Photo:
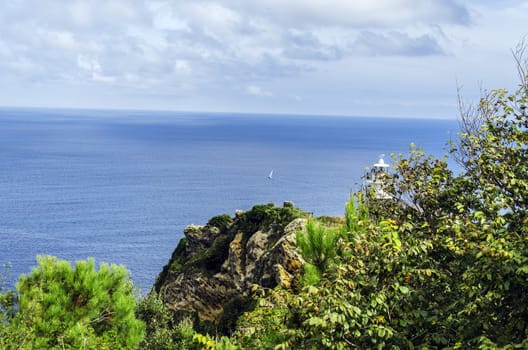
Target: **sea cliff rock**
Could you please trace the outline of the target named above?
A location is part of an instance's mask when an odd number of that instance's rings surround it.
[[[248,298],[256,285],[267,288],[272,288],[278,285],[288,288],[292,287],[301,271],[304,260],[296,248],[295,239],[296,232],[304,227],[307,215],[294,207],[289,201],[282,207],[276,207],[271,204],[255,206],[248,212],[237,211],[234,218],[224,214],[213,218],[204,226],[189,226],[185,228],[184,235],[168,263],[158,277],[153,289],[161,294],[164,302],[175,314],[177,318],[194,315],[202,321],[219,322],[228,304]]]

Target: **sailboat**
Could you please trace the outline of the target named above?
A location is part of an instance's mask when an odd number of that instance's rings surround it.
[[[271,170],[268,176],[268,180],[269,178],[271,180],[273,177],[273,170]]]

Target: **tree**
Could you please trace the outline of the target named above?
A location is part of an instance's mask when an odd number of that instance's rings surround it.
[[[38,266],[30,274],[21,276],[17,284],[18,300],[17,313],[9,320],[7,332],[10,336],[2,345],[6,348],[43,349],[59,348],[72,349],[135,349],[143,337],[144,324],[135,318],[134,312],[136,305],[133,285],[129,279],[129,274],[123,266],[101,264],[99,270],[95,270],[95,260],[78,261],[72,269],[69,263],[50,256],[37,256]]]
[[[466,109],[461,105],[461,131],[459,139],[451,145],[450,153],[459,163],[461,171],[455,173],[450,169],[446,158],[438,159],[413,146],[408,156],[394,156],[395,164],[383,190],[391,194],[391,199],[376,199],[366,192],[366,201],[351,201],[346,208],[345,223],[336,248],[333,267],[326,270],[317,284],[305,287],[299,293],[270,291],[257,303],[258,307],[242,316],[243,325],[248,332],[238,329],[243,344],[253,344],[265,348],[419,348],[528,349],[528,60],[523,58],[525,45],[521,44],[514,53],[521,79],[518,90],[513,93],[500,89],[485,93],[476,107]],[[265,324],[273,327],[273,337],[263,337]],[[278,305],[278,310],[262,308],[269,305]]]
[[[461,132],[457,141],[452,143],[450,152],[463,170],[456,176],[448,169],[444,161],[425,156],[421,151],[412,149],[409,158],[397,157],[390,190],[397,200],[375,204],[378,217],[394,219],[413,236],[431,240],[432,248],[426,256],[436,262],[433,276],[450,277],[444,282],[446,299],[430,294],[426,296],[438,310],[443,310],[444,317],[436,323],[439,329],[451,330],[441,335],[450,346],[490,348],[514,345],[525,348],[528,341],[528,257],[528,90],[527,61],[525,55],[526,43],[521,43],[514,52],[521,80],[518,88],[513,94],[503,89],[484,92],[477,106],[466,106],[460,101],[460,118]],[[430,279],[429,289],[438,284],[442,280]]]
[[[469,181],[474,183],[476,201],[471,209],[482,212],[490,222],[498,220],[500,225],[507,221],[508,230],[528,234],[528,170],[528,62],[525,56],[526,43],[522,42],[514,51],[514,56],[521,79],[518,89],[511,94],[505,89],[499,89],[488,92],[484,92],[477,106],[467,106],[460,102],[462,132],[458,144],[454,145],[452,152],[458,162],[463,168]]]
[[[306,226],[306,230],[297,232],[296,239],[297,245],[303,256],[308,262],[318,268],[320,272],[324,271],[332,261],[336,254],[336,244],[339,237],[337,230],[332,228],[325,227],[314,219],[308,219]]]

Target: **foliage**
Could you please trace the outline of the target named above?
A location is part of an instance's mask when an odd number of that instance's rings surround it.
[[[266,227],[274,226],[278,229],[282,229],[289,223],[296,218],[303,216],[303,214],[300,210],[289,205],[282,207],[275,207],[273,203],[262,205],[256,205],[250,210],[242,214],[234,223],[235,229],[244,233],[244,242],[247,242],[250,236],[257,231]]]
[[[255,308],[255,303],[253,299],[249,297],[240,296],[236,296],[224,305],[224,308],[221,316],[216,330],[221,334],[230,334],[236,327],[236,322],[239,317],[246,311]]]
[[[322,277],[322,273],[319,269],[318,267],[309,263],[305,263],[303,267],[303,269],[301,279],[301,286],[304,286],[315,285],[320,281]]]
[[[452,152],[456,155],[460,165],[465,169],[468,180],[473,183],[476,199],[473,203],[472,209],[480,211],[490,220],[497,220],[500,216],[506,222],[509,230],[517,231],[524,234],[528,234],[528,214],[526,210],[528,203],[528,143],[528,86],[524,84],[515,92],[510,94],[504,89],[495,90],[481,98],[478,108],[467,110],[464,116],[465,127],[458,144],[454,146]],[[475,131],[475,125],[480,126]]]
[[[39,266],[27,275],[22,275],[17,283],[18,301],[17,313],[9,321],[6,327],[7,337],[2,337],[2,348],[46,349],[53,348],[78,349],[135,349],[143,337],[144,324],[135,318],[134,313],[136,303],[133,286],[128,277],[128,273],[123,266],[101,264],[97,271],[93,259],[77,262],[73,270],[68,262],[49,256],[40,256],[37,258]]]
[[[15,294],[11,291],[7,290],[6,285],[7,287],[8,274],[10,266],[9,264],[2,264],[2,269],[0,275],[0,348],[7,348],[7,345],[12,342],[9,338],[13,338],[12,329],[9,328],[8,325],[9,320],[13,317],[16,298]]]
[[[441,335],[447,343],[463,347],[520,345],[526,347],[528,310],[527,304],[528,239],[528,179],[527,175],[528,145],[528,117],[526,110],[528,93],[525,73],[519,88],[514,94],[500,89],[485,94],[476,107],[465,108],[461,103],[461,132],[459,140],[451,144],[451,152],[463,170],[456,176],[448,169],[445,161],[427,157],[420,150],[412,149],[409,159],[398,157],[392,184],[392,192],[399,201],[379,203],[376,208],[378,217],[392,217],[416,237],[423,235],[431,240],[432,248],[428,257],[436,264],[430,286],[445,284],[444,298],[435,297],[436,310],[443,310],[444,317],[436,322],[439,329],[448,330]]]
[[[351,242],[343,243],[342,249],[349,252],[336,257],[335,267],[326,271],[320,283],[315,286],[308,286],[296,295],[289,291],[280,290],[267,292],[259,302],[259,307],[243,316],[240,321],[238,331],[235,335],[235,339],[246,348],[281,348],[327,348],[344,349],[352,347],[368,348],[387,345],[395,332],[387,320],[391,319],[389,304],[404,299],[410,292],[410,288],[400,284],[398,279],[404,279],[400,260],[409,253],[402,249],[402,243],[398,238],[397,228],[391,221],[378,225],[366,225],[366,222],[359,223],[358,217],[351,214],[358,211],[349,210],[349,221],[345,226],[362,228],[357,232],[348,232]],[[366,213],[365,204],[359,199],[351,199],[361,210],[363,220]]]
[[[345,224],[343,227],[345,237],[348,233],[365,232],[366,225],[370,222],[370,218],[369,209],[366,205],[364,196],[362,192],[359,192],[354,195],[350,196],[349,201],[345,205]]]
[[[367,193],[367,198],[371,215],[379,218],[390,217],[400,221],[418,222],[426,224],[432,228],[440,226],[444,217],[456,212],[456,201],[463,201],[465,205],[470,199],[466,194],[466,190],[462,185],[464,180],[455,178],[452,171],[448,167],[447,159],[437,159],[431,155],[427,156],[423,150],[412,144],[407,159],[402,155],[394,156],[395,170],[385,189],[391,196],[393,200],[377,200]]]
[[[344,218],[342,217],[329,216],[323,215],[325,216],[320,216],[316,217],[317,221],[322,224],[326,227],[332,227],[336,228],[337,227],[341,227],[344,221]]]
[[[298,292],[280,290],[263,292],[255,309],[243,315],[232,339],[245,348],[326,348],[330,349],[371,348],[513,349],[528,348],[528,76],[522,74],[520,89],[511,94],[502,89],[486,94],[475,109],[462,110],[460,139],[452,144],[450,152],[459,163],[460,171],[455,174],[449,167],[447,158],[437,159],[412,145],[408,156],[394,156],[395,164],[393,171],[387,174],[384,190],[391,195],[391,199],[377,199],[368,191],[359,194],[345,206],[345,219],[333,258],[333,269],[325,269],[320,280]],[[324,266],[314,248],[326,231],[312,224],[310,231],[314,236],[301,238],[299,247],[309,262]]]
[[[299,323],[289,345],[293,347],[321,347],[333,349],[364,348],[388,348],[395,346],[402,348],[409,348],[411,344],[420,345],[420,332],[416,332],[415,325],[425,324],[427,309],[422,308],[419,302],[413,303],[411,296],[421,300],[420,294],[425,290],[422,284],[431,273],[427,261],[422,261],[422,256],[430,246],[425,242],[418,242],[404,235],[394,221],[388,220],[377,224],[373,224],[358,232],[350,232],[351,241],[345,244],[344,250],[350,250],[337,260],[335,269],[329,271],[319,285],[305,288],[291,307],[292,314],[296,314]]]
[[[256,308],[250,312],[247,312],[238,319],[236,331],[232,335],[233,341],[243,349],[273,349],[276,345],[285,344],[288,334],[288,321],[291,315],[289,305],[294,297],[291,291],[278,288],[274,290],[264,290],[257,287],[255,296],[258,298],[258,304]]]
[[[0,328],[4,325],[8,318],[11,317],[14,311],[15,301],[16,296],[13,291],[7,290],[7,283],[10,269],[11,265],[9,263],[5,264],[2,264],[2,270],[0,274]]]
[[[232,344],[229,338],[225,336],[223,336],[217,341],[208,336],[197,333],[194,337],[194,340],[199,344],[200,344],[202,349],[211,350],[235,350],[238,348],[233,344]]]
[[[339,237],[338,232],[336,229],[325,227],[314,219],[309,219],[307,222],[305,231],[299,231],[296,236],[297,245],[305,260],[314,266],[317,267],[320,272],[323,272],[333,260],[336,255],[336,244]]]
[[[239,230],[246,233],[249,237],[253,233],[264,227],[270,223],[279,219],[278,214],[273,203],[262,205],[257,205],[253,206],[251,210],[244,212],[239,216],[236,224]]]
[[[212,273],[216,273],[220,271],[223,262],[228,258],[230,242],[233,240],[235,231],[232,231],[225,235],[218,237],[214,242],[211,248],[205,251],[200,254],[194,259],[188,262],[186,265],[192,268],[201,268]]]
[[[193,323],[190,319],[185,319],[174,325],[172,323],[173,319],[169,310],[163,303],[159,295],[154,292],[150,292],[138,305],[136,312],[139,318],[143,320],[147,325],[145,338],[140,345],[140,349],[151,350],[183,350],[206,349],[229,350],[236,350],[236,348],[227,337],[224,336],[216,340],[207,335],[197,333],[193,327]]]
[[[136,309],[136,316],[146,323],[146,333],[145,337],[140,344],[140,349],[151,350],[182,350],[199,349],[198,345],[194,342],[193,338],[195,334],[191,320],[185,319],[174,325],[172,315],[170,311],[163,302],[160,296],[154,290],[140,301]]]
[[[233,222],[233,221],[232,217],[227,214],[223,214],[214,217],[209,220],[207,224],[208,225],[217,227],[221,232],[225,232]]]

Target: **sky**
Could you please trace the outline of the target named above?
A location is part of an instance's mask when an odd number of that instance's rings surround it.
[[[165,110],[184,111],[414,117],[423,118],[457,118],[457,86],[467,104],[477,100],[482,89],[506,88],[515,89],[518,79],[511,51],[528,33],[528,1],[448,0],[181,0],[167,1],[132,0],[1,0],[0,5],[0,107],[25,107]]]

